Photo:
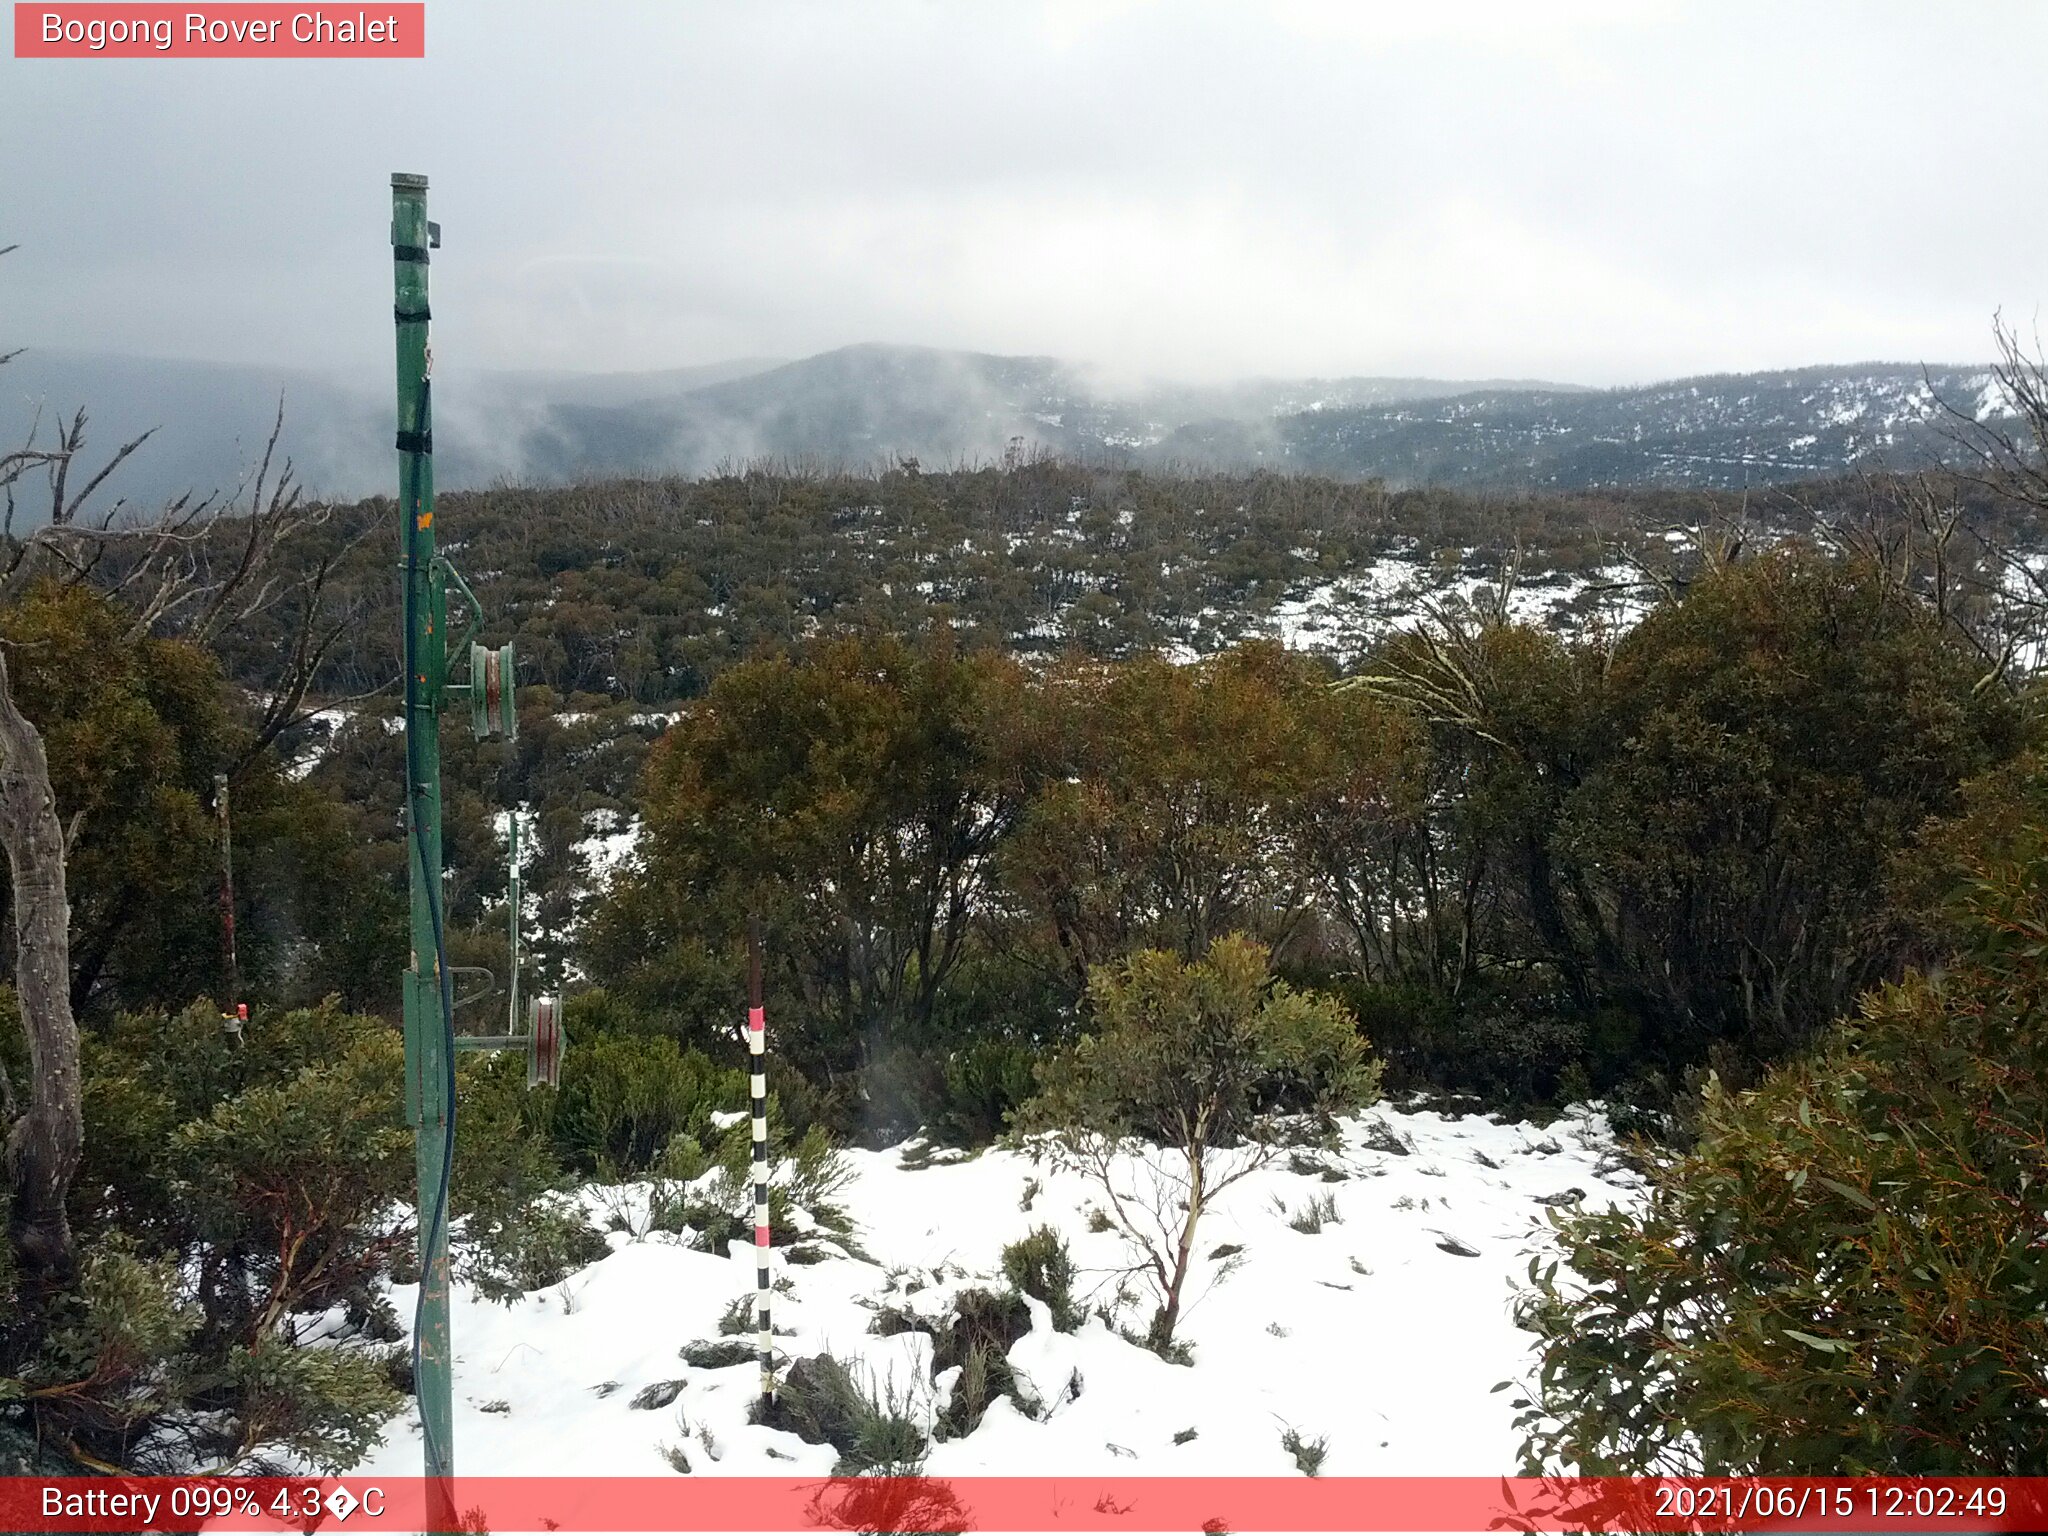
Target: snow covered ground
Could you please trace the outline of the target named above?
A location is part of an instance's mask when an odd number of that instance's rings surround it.
[[[1432,605],[1452,598],[1471,604],[1490,598],[1497,578],[1436,571],[1411,558],[1393,554],[1353,572],[1309,586],[1280,601],[1250,633],[1268,633],[1289,648],[1329,654],[1341,662],[1357,661],[1373,644],[1395,630],[1422,623]],[[1524,575],[1509,596],[1508,611],[1513,620],[1566,633],[1583,632],[1596,621],[1611,633],[1629,628],[1649,611],[1652,594],[1640,574],[1624,564],[1612,564],[1584,574],[1555,571]]]
[[[1511,1473],[1517,1446],[1508,1394],[1490,1389],[1531,1369],[1531,1339],[1511,1324],[1511,1287],[1547,1240],[1543,1202],[1578,1190],[1593,1207],[1631,1201],[1640,1181],[1618,1163],[1604,1117],[1582,1108],[1546,1127],[1383,1108],[1344,1124],[1341,1149],[1314,1155],[1336,1178],[1278,1160],[1227,1191],[1201,1224],[1183,1338],[1194,1346],[1193,1366],[1170,1365],[1090,1317],[1076,1333],[1056,1333],[1042,1304],[1008,1358],[1044,1406],[1035,1418],[999,1399],[973,1434],[933,1446],[927,1470],[937,1475],[1294,1475],[1282,1433],[1327,1439],[1326,1475]],[[753,1285],[754,1252],[743,1244],[721,1259],[672,1234],[615,1232],[609,1257],[507,1308],[459,1291],[454,1301],[455,1441],[465,1475],[669,1475],[664,1446],[682,1447],[694,1474],[802,1476],[830,1471],[835,1451],[747,1421],[758,1367],[690,1368],[678,1352],[694,1340],[718,1340],[721,1314]],[[1043,1222],[1062,1231],[1082,1272],[1076,1299],[1108,1300],[1127,1254],[1117,1233],[1088,1230],[1101,1194],[1083,1178],[1005,1149],[911,1169],[897,1149],[848,1153],[855,1179],[837,1199],[856,1221],[861,1260],[820,1239],[824,1263],[775,1266],[789,1285],[774,1307],[779,1348],[791,1359],[829,1351],[928,1424],[951,1394],[951,1374],[930,1381],[930,1337],[918,1331],[878,1337],[868,1329],[882,1303],[941,1315],[951,1294],[975,1284],[1001,1289],[1000,1249]],[[396,1419],[360,1473],[415,1474],[421,1462],[417,1418]],[[601,1223],[608,1207],[644,1230],[645,1186],[583,1192]],[[1311,1234],[1289,1221],[1321,1196],[1334,1197],[1338,1219]],[[1143,1329],[1148,1301],[1125,1307],[1122,1322]],[[400,1286],[392,1298],[409,1321],[415,1293]],[[1226,1245],[1242,1245],[1234,1259],[1208,1257]]]

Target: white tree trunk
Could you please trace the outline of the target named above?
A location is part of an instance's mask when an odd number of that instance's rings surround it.
[[[13,700],[4,654],[0,654],[0,842],[10,867],[15,935],[15,984],[30,1059],[27,1099],[7,1138],[6,1161],[12,1201],[9,1233],[25,1289],[69,1276],[75,1264],[65,1201],[79,1162],[83,1140],[79,1036],[70,1001],[69,915],[63,830],[58,817],[43,739]]]

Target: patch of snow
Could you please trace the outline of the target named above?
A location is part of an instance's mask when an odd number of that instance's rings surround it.
[[[2013,395],[1994,374],[1983,379],[1973,410],[1974,417],[1981,422],[2017,414],[2018,407]]]
[[[348,710],[330,707],[313,711],[306,718],[305,725],[314,728],[314,739],[310,739],[295,757],[283,765],[286,776],[293,780],[303,780],[317,768],[352,717]]]
[[[1193,1366],[1170,1366],[1091,1317],[1074,1334],[1055,1333],[1042,1303],[1007,1359],[1043,1407],[1032,1417],[999,1400],[972,1434],[934,1446],[926,1470],[935,1475],[1293,1475],[1281,1428],[1328,1438],[1327,1475],[1490,1475],[1514,1471],[1519,1440],[1500,1380],[1525,1378],[1534,1367],[1533,1338],[1513,1327],[1510,1292],[1534,1255],[1555,1252],[1543,1215],[1553,1200],[1616,1208],[1641,1198],[1622,1181],[1605,1117],[1586,1106],[1545,1128],[1384,1108],[1342,1124],[1341,1147],[1321,1156],[1342,1181],[1291,1171],[1284,1157],[1229,1189],[1202,1220],[1181,1337],[1194,1348]],[[613,1233],[608,1257],[505,1308],[459,1285],[453,1298],[456,1436],[468,1475],[668,1475],[661,1446],[682,1444],[699,1474],[715,1470],[696,1433],[707,1430],[717,1448],[716,1475],[827,1476],[837,1453],[747,1421],[757,1366],[693,1369],[678,1354],[692,1340],[715,1339],[726,1306],[754,1289],[754,1250],[740,1243],[723,1259],[646,1228],[647,1185],[581,1192],[594,1216],[616,1210],[631,1230]],[[874,1264],[852,1258],[814,1232],[823,1263],[773,1267],[792,1289],[772,1305],[786,1358],[832,1352],[862,1379],[909,1395],[911,1416],[929,1426],[944,1402],[930,1378],[930,1338],[914,1331],[881,1339],[867,1330],[883,1303],[934,1315],[967,1286],[1001,1286],[1000,1249],[1041,1223],[1060,1229],[1081,1272],[1077,1300],[1113,1303],[1113,1272],[1127,1261],[1121,1237],[1088,1229],[1102,1194],[1086,1180],[1005,1149],[909,1169],[899,1148],[848,1153],[855,1178],[840,1198]],[[416,1476],[421,1456],[416,1417],[394,1418],[357,1477]],[[1288,1215],[1327,1194],[1341,1217],[1311,1234],[1291,1229]],[[644,1387],[681,1381],[663,1409],[631,1407]],[[1122,1307],[1119,1321],[1142,1330],[1150,1301]],[[399,1317],[411,1318],[414,1289],[391,1290]],[[1228,1267],[1214,1252],[1239,1244]]]
[[[588,873],[594,889],[603,890],[635,856],[644,831],[643,823],[637,815],[627,820],[618,811],[596,810],[586,813],[583,823],[589,835],[574,843],[574,851]]]

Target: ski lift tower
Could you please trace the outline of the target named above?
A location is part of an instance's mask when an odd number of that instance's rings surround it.
[[[516,840],[513,845],[511,1014],[504,1034],[458,1034],[456,1009],[484,994],[458,999],[446,946],[440,780],[440,716],[445,709],[467,703],[475,736],[512,738],[516,732],[512,646],[491,649],[470,641],[482,619],[482,607],[456,570],[435,548],[427,269],[440,232],[426,217],[426,177],[395,173],[391,178],[395,305],[406,763],[405,821],[410,864],[411,956],[402,980],[407,1112],[416,1140],[420,1286],[413,1331],[414,1370],[434,1531],[453,1531],[452,1362],[449,1323],[449,1178],[454,1146],[456,1057],[462,1051],[525,1050],[529,1085],[556,1084],[564,1043],[557,997],[531,998],[524,1032],[518,1029]],[[451,585],[467,611],[463,631],[451,644],[446,620]],[[468,681],[450,682],[449,661],[467,649]]]

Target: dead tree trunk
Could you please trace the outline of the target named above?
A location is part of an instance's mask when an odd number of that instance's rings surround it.
[[[65,1200],[80,1159],[83,1140],[79,1035],[70,1000],[69,923],[64,834],[58,817],[43,739],[13,701],[4,654],[0,654],[0,842],[10,867],[16,943],[15,982],[29,1054],[29,1089],[25,1106],[8,1135],[6,1155],[11,1202],[9,1234],[24,1287],[29,1294],[69,1277],[75,1265]]]

